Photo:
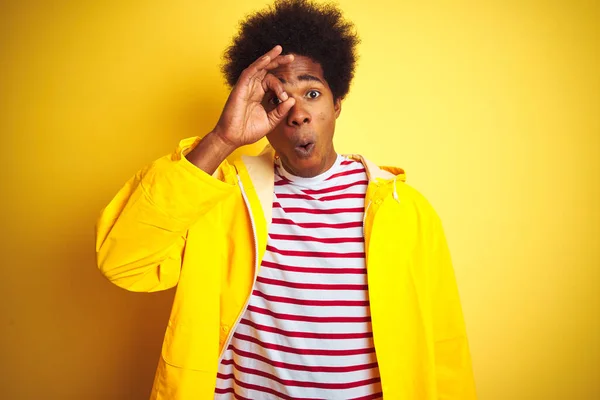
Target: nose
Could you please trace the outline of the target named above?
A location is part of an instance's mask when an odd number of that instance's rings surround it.
[[[287,121],[288,125],[292,127],[300,127],[306,124],[310,124],[312,119],[310,114],[308,110],[304,107],[297,101],[295,105],[291,108],[288,114]]]

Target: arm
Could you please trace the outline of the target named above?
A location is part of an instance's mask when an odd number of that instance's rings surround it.
[[[183,142],[174,154],[160,159],[136,174],[118,193],[102,212],[96,227],[96,248],[98,265],[102,273],[111,281],[121,287],[134,291],[154,291],[167,289],[176,285],[178,281],[182,255],[188,228],[203,214],[209,212],[216,204],[235,191],[236,186],[219,180],[191,163],[183,156],[190,144],[189,140]],[[202,153],[203,148],[212,149],[214,144],[210,134],[196,146],[197,153]],[[220,174],[229,167],[226,161],[221,163]],[[208,158],[207,163],[215,163],[214,159]]]
[[[226,174],[229,167],[225,159],[231,152],[242,145],[254,143],[266,135],[280,122],[294,104],[294,99],[287,96],[280,81],[267,71],[293,61],[293,55],[281,56],[282,46],[276,46],[242,72],[226,103],[216,128],[187,153],[186,142],[172,155],[160,159],[134,176],[119,192],[103,211],[97,224],[96,235],[97,263],[103,274],[115,284],[132,291],[155,291],[167,289],[176,285],[179,279],[182,257],[189,227],[222,200],[236,191],[236,185],[218,180],[211,176],[216,170],[217,176]],[[267,112],[261,103],[267,91],[272,91],[283,101],[274,109]]]
[[[454,273],[448,248],[440,220],[436,215],[433,219],[430,266],[431,280],[431,292],[433,327],[435,346],[435,355],[438,396],[439,400],[476,400],[475,386],[464,320]]]

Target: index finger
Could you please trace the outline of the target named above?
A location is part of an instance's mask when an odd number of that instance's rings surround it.
[[[267,70],[271,70],[277,68],[278,66],[291,63],[294,59],[295,58],[293,54],[290,54],[286,55],[280,55],[273,59],[272,60],[268,65],[264,67]]]
[[[251,75],[253,75],[257,72],[263,69],[275,58],[281,53],[283,49],[280,45],[276,45],[276,46],[260,58],[253,62],[247,69],[250,71]]]

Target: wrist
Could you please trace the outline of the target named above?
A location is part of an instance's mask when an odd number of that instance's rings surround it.
[[[215,132],[211,131],[202,138],[194,148],[185,156],[187,160],[209,174],[212,174],[218,167],[236,148],[235,146],[223,140],[223,138]]]
[[[239,146],[232,142],[231,140],[227,139],[227,135],[223,134],[221,130],[217,126],[206,136],[213,142],[214,146],[218,148],[220,153],[226,154],[227,156],[237,149]]]

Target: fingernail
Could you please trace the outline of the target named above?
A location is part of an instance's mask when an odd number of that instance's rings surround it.
[[[286,92],[282,92],[280,96],[280,100],[282,101],[286,101],[288,98],[288,96]]]

